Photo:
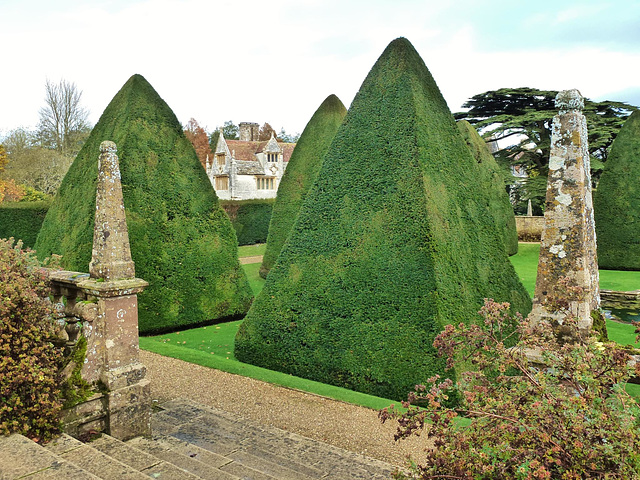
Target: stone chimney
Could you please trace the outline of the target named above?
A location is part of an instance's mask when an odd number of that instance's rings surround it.
[[[244,141],[257,141],[259,136],[259,123],[244,122],[239,123],[239,140]]]

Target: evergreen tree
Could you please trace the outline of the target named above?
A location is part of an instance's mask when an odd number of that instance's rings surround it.
[[[43,258],[53,253],[62,254],[63,267],[77,271],[87,271],[91,256],[92,246],[99,146],[103,140],[113,140],[117,145],[132,256],[137,276],[149,282],[149,287],[139,295],[139,326],[142,333],[160,331],[243,314],[248,310],[252,297],[249,284],[238,262],[236,237],[228,218],[222,209],[192,146],[185,136],[181,125],[169,107],[141,75],[133,75],[109,104],[70,168],[46,217],[35,245],[39,257]]]
[[[527,315],[532,302],[514,272],[484,201],[484,191],[479,182],[476,162],[460,135],[450,111],[422,59],[406,39],[393,40],[376,63],[362,85],[332,143],[317,178],[304,203],[293,228],[261,292],[236,335],[236,355],[240,360],[307,378],[389,398],[406,398],[407,391],[435,374],[444,374],[444,362],[437,357],[432,341],[446,324],[479,320],[478,313],[485,297],[511,302],[514,309]]]
[[[640,243],[638,239],[638,230],[640,226],[640,111],[635,111],[624,124],[614,141],[597,189],[593,196],[599,267],[605,269],[628,270],[640,270]]]
[[[266,248],[259,274],[264,278],[275,262],[286,239],[292,227],[303,202],[321,167],[323,159],[334,137],[346,114],[346,109],[337,96],[329,95],[316,111],[305,128],[296,146],[280,183],[270,222]]]
[[[506,190],[506,183],[507,179],[506,172],[502,171],[490,151],[486,143],[471,124],[465,120],[459,120],[457,124],[460,132],[476,160],[486,188],[486,202],[488,210],[494,218],[495,226],[503,238],[507,254],[514,255],[518,252],[518,236],[516,228],[514,212]]]

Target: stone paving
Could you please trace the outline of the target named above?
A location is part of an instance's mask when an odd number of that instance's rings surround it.
[[[153,438],[139,437],[123,442],[105,435],[89,443],[83,443],[67,435],[43,447],[21,436],[0,437],[0,480],[29,479],[136,479],[153,478],[167,480],[188,479],[240,480],[303,480],[320,479],[335,480],[358,479],[378,480],[390,478],[394,467],[386,463],[273,427],[261,426],[232,414],[187,400],[174,400],[162,404],[152,418]]]

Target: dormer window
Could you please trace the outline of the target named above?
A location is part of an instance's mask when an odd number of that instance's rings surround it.
[[[226,162],[226,158],[225,153],[218,153],[216,154],[217,164],[220,166],[224,166]]]
[[[278,162],[278,153],[267,153],[267,162],[274,163],[274,162]]]

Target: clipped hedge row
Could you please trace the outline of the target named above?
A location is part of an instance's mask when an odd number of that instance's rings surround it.
[[[432,340],[448,323],[481,321],[477,313],[486,297],[512,302],[513,309],[528,314],[532,302],[509,261],[493,219],[484,204],[486,195],[477,163],[464,142],[438,88],[418,53],[405,38],[392,41],[365,79],[331,145],[314,185],[309,191],[290,234],[260,293],[237,333],[235,354],[241,361],[387,398],[402,399],[417,384],[436,374],[444,375],[444,360],[437,357]]]
[[[123,192],[131,249],[137,276],[149,282],[149,287],[139,295],[139,328],[142,333],[157,332],[245,314],[253,298],[249,284],[238,260],[236,235],[227,216],[219,205],[218,200],[190,142],[186,138],[180,123],[171,109],[142,76],[134,75],[126,83],[109,104],[64,179],[44,222],[36,243],[37,255],[42,258],[54,253],[62,254],[63,268],[87,272],[92,250],[99,146],[104,139],[114,141],[118,147]]]
[[[268,237],[269,227],[275,200],[276,199],[257,199],[255,200],[234,201],[232,200],[221,200],[220,204],[227,214],[236,233],[238,245],[250,245],[258,243],[265,243]]]
[[[296,146],[279,186],[269,229],[267,244],[260,271],[260,275],[265,278],[275,262],[292,227],[308,191],[314,182],[322,165],[323,159],[330,146],[332,141],[346,114],[347,110],[337,96],[331,94],[323,102],[314,114],[306,126]]]
[[[514,212],[506,188],[506,175],[502,171],[489,149],[485,141],[467,120],[459,120],[457,124],[462,137],[478,163],[487,194],[485,198],[486,207],[494,219],[496,229],[502,237],[508,255],[515,255],[518,250],[518,237]]]
[[[627,270],[640,270],[640,111],[635,111],[625,122],[613,143],[597,188],[593,195],[595,226],[596,224],[597,251],[599,267],[604,269]]]
[[[6,202],[0,203],[0,238],[8,238],[13,237],[17,240],[22,240],[23,246],[33,248],[35,244],[37,236],[51,203],[50,201],[41,201],[37,202]]]

